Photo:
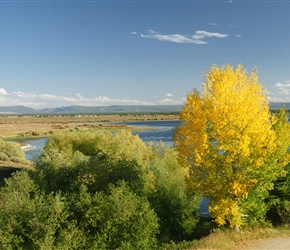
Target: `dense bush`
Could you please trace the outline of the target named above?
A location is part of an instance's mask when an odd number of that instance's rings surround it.
[[[3,161],[9,161],[9,156],[3,152],[0,152],[0,160]]]
[[[267,214],[269,220],[274,224],[290,224],[290,164],[289,164],[285,167],[286,175],[282,177],[275,181],[273,190],[271,190],[270,195],[270,196],[267,203],[269,207],[269,210]]]
[[[1,242],[2,246],[14,245],[13,248],[56,249],[154,249],[158,243],[183,240],[192,238],[195,232],[198,221],[198,211],[200,199],[186,184],[183,170],[178,163],[177,155],[173,149],[162,144],[146,146],[139,137],[124,131],[115,134],[107,133],[97,133],[93,130],[87,131],[76,131],[55,136],[50,139],[44,148],[41,156],[35,160],[35,171],[17,174],[7,181],[7,186],[0,191],[3,202],[1,209],[6,218],[0,218],[0,237],[6,239]],[[20,198],[22,205],[16,205]],[[37,224],[32,223],[37,216]],[[17,192],[21,194],[17,199]]]
[[[9,157],[12,156],[21,158],[25,158],[25,156],[24,151],[23,151],[18,143],[12,142],[0,141],[0,151],[5,154],[9,156]]]
[[[97,192],[92,196],[83,187],[78,194],[70,194],[64,195],[59,192],[55,193],[46,194],[41,191],[26,172],[19,172],[7,181],[7,185],[0,191],[1,207],[0,230],[0,245],[1,249],[118,249],[151,249],[156,247],[156,240],[154,237],[158,228],[157,217],[147,201],[131,192],[124,182],[120,182],[115,186],[109,186],[106,194],[102,192]]]
[[[27,164],[30,162],[26,161],[25,154],[20,145],[20,144],[13,142],[0,141],[0,160],[3,161],[10,161],[23,164]]]

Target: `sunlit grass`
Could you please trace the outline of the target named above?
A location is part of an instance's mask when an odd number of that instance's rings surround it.
[[[79,130],[85,130],[94,127],[96,132],[109,131],[119,131],[120,129],[124,129],[132,131],[136,131],[152,129],[152,127],[138,126],[133,126],[108,123],[109,122],[141,121],[158,120],[175,120],[179,119],[179,115],[166,115],[161,115],[111,115],[89,116],[83,116],[79,117],[75,116],[37,117],[31,117],[27,116],[21,117],[0,117],[0,138],[7,140],[12,140],[24,138],[35,138],[46,137],[66,131]]]
[[[256,240],[274,237],[290,237],[290,225],[284,225],[286,226],[274,227],[261,226],[249,227],[242,229],[240,233],[234,230],[226,229],[217,229],[211,234],[203,238],[189,242],[176,243],[172,243],[163,247],[162,249],[167,250],[185,250],[183,249],[192,250],[207,250],[211,249],[232,250],[244,250],[248,249],[248,245],[256,241]]]

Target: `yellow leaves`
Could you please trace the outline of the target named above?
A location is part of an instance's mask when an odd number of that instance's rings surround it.
[[[242,215],[240,211],[236,201],[231,199],[222,198],[218,200],[212,200],[209,205],[209,210],[214,220],[217,224],[222,226],[229,222],[231,227],[238,226],[242,225]]]
[[[250,179],[243,182],[239,181],[235,181],[230,185],[231,187],[231,193],[234,197],[241,198],[247,198],[249,193],[250,188],[259,181],[255,180],[257,179]]]
[[[240,64],[235,70],[230,64],[220,68],[215,65],[205,74],[201,95],[195,90],[187,95],[187,100],[180,114],[182,125],[177,128],[174,141],[182,163],[190,169],[190,182],[192,187],[207,197],[215,200],[215,207],[211,207],[215,218],[222,224],[224,219],[238,222],[239,218],[236,218],[238,211],[231,202],[236,199],[243,199],[247,197],[252,186],[261,184],[261,179],[265,187],[283,173],[283,166],[290,161],[290,155],[287,151],[290,143],[290,127],[284,114],[280,114],[274,117],[270,117],[269,106],[265,88],[259,83],[256,68],[248,75]],[[224,216],[225,210],[229,214]]]

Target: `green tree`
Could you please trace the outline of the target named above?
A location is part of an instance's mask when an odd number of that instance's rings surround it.
[[[97,133],[93,130],[89,131],[79,131],[55,136],[49,140],[43,151],[42,155],[36,162],[36,170],[34,179],[38,186],[42,187],[47,193],[60,191],[64,194],[77,194],[85,187],[87,192],[91,197],[97,192],[107,192],[109,185],[117,186],[120,181],[124,181],[131,191],[136,195],[149,201],[151,207],[158,217],[159,229],[159,233],[155,236],[162,242],[167,242],[171,240],[179,241],[193,236],[198,222],[198,211],[200,199],[187,185],[184,178],[184,172],[179,163],[177,153],[171,147],[160,144],[147,145],[141,141],[139,137],[124,131],[115,134],[105,133]],[[72,208],[77,201],[72,202]],[[79,214],[76,210],[72,214]]]
[[[147,189],[146,194],[151,205],[154,209],[159,219],[160,228],[158,237],[161,242],[179,241],[191,239],[194,237],[199,219],[199,214],[198,212],[201,199],[186,183],[183,170],[178,162],[178,156],[175,150],[161,143],[159,144],[151,144],[149,147],[152,151],[148,162],[145,162],[147,171],[147,173],[144,187]]]
[[[284,167],[289,160],[288,146],[290,142],[288,134],[289,128],[285,114],[278,116],[271,116],[266,91],[259,82],[257,73],[254,69],[249,76],[240,64],[235,70],[232,66],[228,65],[223,67],[214,66],[206,73],[202,88],[202,94],[195,90],[187,95],[187,100],[180,114],[183,124],[177,128],[174,139],[176,148],[180,156],[181,163],[188,171],[188,181],[194,190],[198,191],[205,197],[210,199],[209,210],[212,216],[219,225],[223,225],[228,222],[233,226],[239,227],[242,223],[243,208],[242,203],[250,196],[253,190],[258,190],[258,193],[266,193],[273,188],[273,181],[285,174]],[[280,143],[281,136],[286,140]]]

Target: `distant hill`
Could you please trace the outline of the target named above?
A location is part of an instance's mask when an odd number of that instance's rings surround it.
[[[282,107],[285,109],[290,110],[290,102],[271,102],[270,105],[270,109],[276,110],[274,109],[280,109]]]
[[[67,106],[54,108],[44,109],[36,109],[24,106],[0,106],[0,115],[7,114],[12,114],[35,115],[40,114],[38,115],[45,114],[112,114],[116,113],[120,114],[133,113],[176,113],[182,109],[182,105],[125,105],[103,106],[81,106],[76,105],[72,106]],[[286,109],[290,110],[290,103],[276,102],[272,102],[270,105],[270,109],[275,110],[283,107]]]
[[[35,109],[29,107],[23,106],[0,106],[0,114],[32,114],[37,113]]]
[[[128,113],[175,113],[179,111],[182,107],[181,105],[128,105],[124,106],[120,105],[108,106],[80,106],[74,105],[76,106],[69,106],[61,107],[46,109],[35,109],[23,106],[0,106],[0,114],[26,114],[24,115],[32,114],[30,115],[39,114],[99,114]]]

